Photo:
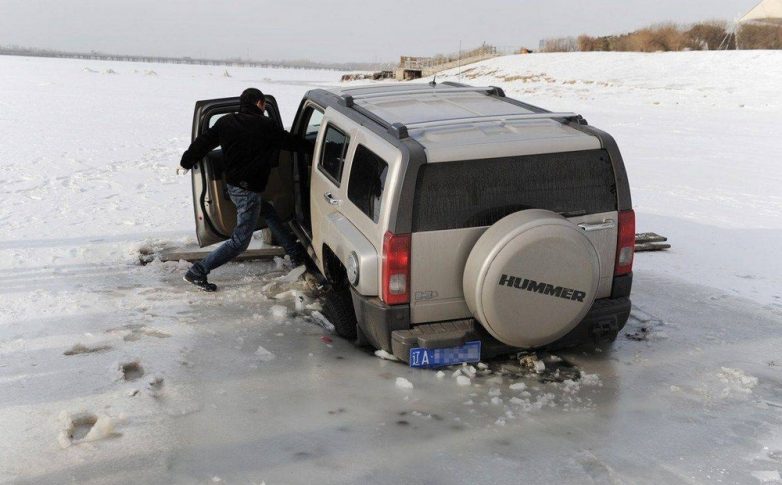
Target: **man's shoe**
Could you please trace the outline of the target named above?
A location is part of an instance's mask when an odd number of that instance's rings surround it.
[[[183,278],[185,281],[190,283],[196,286],[202,290],[208,292],[213,292],[217,290],[217,285],[208,282],[206,277],[200,277],[190,271],[188,271]]]

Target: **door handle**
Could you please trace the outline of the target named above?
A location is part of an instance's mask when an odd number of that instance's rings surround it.
[[[340,204],[341,200],[334,198],[333,194],[330,192],[325,192],[323,196],[326,201],[331,205],[336,206]]]
[[[578,224],[579,227],[586,232],[598,231],[601,230],[612,229],[616,227],[615,221],[611,219],[607,219],[600,223],[592,223],[594,224],[584,223]]]

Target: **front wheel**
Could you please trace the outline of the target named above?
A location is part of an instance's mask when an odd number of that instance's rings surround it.
[[[323,307],[323,312],[327,319],[334,325],[336,333],[341,337],[351,341],[355,341],[357,337],[357,321],[349,289],[336,289],[329,292],[325,297],[325,301]]]

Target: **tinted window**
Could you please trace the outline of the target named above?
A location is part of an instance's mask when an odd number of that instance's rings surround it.
[[[610,159],[603,150],[586,151],[480,160],[427,164],[420,168],[414,198],[413,231],[425,231],[488,226],[511,213],[530,208],[542,208],[568,216],[613,211],[617,209],[615,180]]]
[[[334,126],[328,126],[324,138],[319,165],[321,170],[339,187],[341,178],[345,155],[349,144],[349,138],[342,132]]]
[[[379,218],[381,201],[389,165],[377,155],[360,144],[356,150],[351,170],[348,188],[348,199],[376,223]]]

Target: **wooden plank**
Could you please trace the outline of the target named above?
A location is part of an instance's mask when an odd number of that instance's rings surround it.
[[[658,251],[668,249],[672,246],[670,244],[656,243],[642,243],[635,245],[635,252],[654,251]]]
[[[637,243],[650,243],[663,242],[667,241],[667,237],[662,236],[658,234],[651,232],[641,233],[635,235],[635,239]]]
[[[202,249],[193,249],[189,250],[181,249],[164,250],[160,254],[160,260],[163,262],[185,260],[191,262],[199,261],[208,255],[210,251]],[[233,261],[242,261],[260,259],[270,259],[276,256],[280,257],[284,257],[286,253],[283,248],[274,246],[265,248],[249,249],[236,257]]]

